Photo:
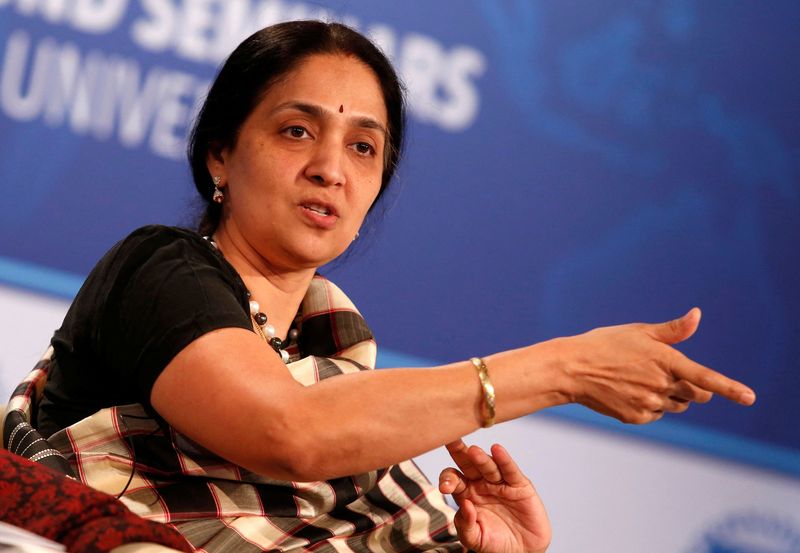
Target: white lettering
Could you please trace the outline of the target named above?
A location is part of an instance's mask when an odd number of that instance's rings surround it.
[[[280,0],[140,0],[145,15],[131,24],[131,37],[135,43],[150,51],[173,50],[179,57],[193,61],[217,63],[224,59],[245,37],[266,26],[291,19],[318,19],[329,20],[336,19],[335,15],[323,8],[313,8],[301,3],[285,3]]]
[[[99,34],[108,32],[115,28],[125,13],[127,6],[128,0],[74,0],[74,4],[71,17],[75,28],[79,30],[91,33]]]
[[[115,78],[130,80],[133,70],[121,60],[96,62],[92,59],[79,60],[74,45],[60,56],[50,52],[44,42],[35,56],[30,50],[29,38],[9,40],[4,78],[7,91],[3,99],[21,113],[41,113],[45,121],[58,126],[66,117],[79,133],[88,129],[98,137],[107,135],[117,108],[129,92],[115,89]],[[296,17],[321,17],[325,19],[348,19],[351,25],[359,25],[357,19],[337,16],[313,4],[283,0],[138,0],[142,13],[130,22],[130,40],[142,49],[153,52],[170,52],[183,60],[217,64],[247,35],[264,26]],[[474,122],[480,110],[480,91],[476,83],[486,71],[487,61],[480,51],[465,45],[449,47],[429,36],[415,33],[399,35],[393,27],[379,23],[370,25],[367,33],[392,60],[409,88],[409,112],[416,118],[450,132],[461,132]],[[105,33],[119,25],[127,10],[129,0],[0,0],[0,5],[11,3],[18,12],[92,33]],[[170,112],[178,113],[185,84],[177,81],[158,93],[171,95]],[[41,99],[40,85],[36,78],[42,72],[51,72],[54,88],[49,98]],[[138,140],[148,132],[151,119],[136,119],[145,123],[144,130],[128,130],[125,123],[116,130],[122,133],[120,140],[126,144],[129,131]],[[150,81],[146,80],[136,102],[149,102]],[[173,151],[166,138],[152,142],[164,151]],[[99,92],[88,92],[92,86],[118,99],[111,101]],[[34,63],[42,56],[57,57],[46,63]],[[86,98],[92,98],[91,116],[87,116]],[[94,73],[108,71],[117,77],[99,77]],[[167,117],[158,129],[172,128]],[[18,61],[32,55],[31,63]],[[157,72],[147,77],[157,79]]]
[[[398,63],[400,70],[406,81],[409,92],[409,107],[420,120],[428,122],[436,120],[439,107],[436,98],[436,91],[438,83],[438,77],[442,71],[444,52],[437,42],[425,36],[414,34],[410,34],[404,38]]]
[[[238,44],[244,38],[259,28],[257,19],[250,17],[249,6],[249,0],[230,0],[226,4],[214,26],[215,30],[208,57],[209,61],[216,62],[223,60]],[[268,2],[263,4],[266,9],[275,9],[276,2]]]
[[[138,81],[126,79],[126,75],[134,74],[138,76],[138,67],[134,61],[124,59],[110,58],[104,62],[105,69],[103,74],[105,78],[98,83],[92,109],[92,135],[99,140],[105,140],[113,136],[118,99],[138,85]],[[93,60],[98,55],[93,52],[87,56],[87,60]]]
[[[36,11],[39,4],[39,0],[17,0],[16,4],[18,12],[23,15],[33,15]]]
[[[479,108],[479,94],[470,77],[480,77],[485,71],[486,61],[482,54],[474,49],[462,46],[453,49],[448,58],[443,85],[448,100],[441,103],[437,121],[447,130],[454,131],[461,131],[468,127],[476,118]]]
[[[163,51],[171,45],[176,25],[176,12],[170,0],[141,0],[141,6],[149,19],[138,19],[131,25],[131,34],[134,41],[143,48],[152,51]]]
[[[118,142],[127,147],[138,147],[146,142],[155,154],[172,159],[181,159],[186,131],[200,99],[205,93],[208,83],[185,73],[154,68],[143,75],[138,63],[132,60],[109,57],[99,51],[91,51],[84,56],[72,42],[59,44],[47,37],[34,46],[25,31],[16,31],[9,38],[0,72],[0,109],[11,118],[22,121],[29,121],[39,118],[52,127],[67,126],[76,134],[91,134],[102,141],[114,135],[115,126]]]
[[[479,93],[472,79],[483,74],[486,66],[486,61],[483,55],[475,49],[460,45],[447,52],[437,41],[425,36],[412,34],[405,37],[400,48],[399,58],[396,63],[405,79],[409,90],[409,108],[418,119],[433,123],[450,132],[462,131],[472,124],[477,115],[479,107]],[[389,40],[385,34],[383,40]]]
[[[90,126],[91,118],[91,100],[98,74],[93,64],[82,64],[81,55],[76,45],[66,43],[61,45],[57,52],[53,57],[50,74],[47,99],[44,110],[44,120],[52,126],[60,126],[68,113],[71,129],[79,134],[86,132]],[[95,62],[102,62],[97,58]]]
[[[53,24],[67,23],[79,31],[96,34],[107,33],[118,25],[126,11],[128,0],[17,0],[15,3],[17,12],[22,15],[29,16],[39,15],[46,21]],[[11,3],[10,0],[1,2],[0,6]]]
[[[151,135],[150,145],[155,152],[165,157],[177,159],[181,157],[185,143],[186,129],[192,109],[196,87],[194,79],[188,75],[179,73],[174,73],[164,81],[164,94],[157,112]]]
[[[213,26],[213,14],[211,10],[212,0],[184,0],[184,10],[181,18],[182,24],[180,30],[177,34],[176,51],[181,56],[194,61],[205,61],[209,47],[209,34]]]
[[[392,28],[386,25],[377,24],[369,27],[367,35],[383,52],[390,60],[394,60],[396,52],[396,34]]]
[[[23,31],[15,31],[9,38],[6,49],[0,81],[0,106],[9,117],[22,121],[28,121],[34,119],[40,113],[47,88],[48,69],[53,51],[57,48],[53,40],[43,40],[37,49],[28,82],[27,91],[25,89],[25,78],[27,62],[31,47],[30,37]]]
[[[284,9],[283,4],[281,0],[262,0],[257,6],[252,21],[253,25],[251,32],[263,27],[278,23],[284,19],[282,14]],[[245,4],[249,4],[249,0],[244,0]],[[249,31],[247,34],[251,34]]]
[[[134,147],[142,143],[152,120],[156,109],[160,102],[162,95],[162,72],[157,68],[148,72],[143,86],[140,85],[140,69],[134,66],[132,72],[121,72],[122,81],[118,90],[121,93],[119,97],[119,139],[122,144],[129,147]]]
[[[47,0],[42,5],[41,9],[43,17],[48,21],[52,23],[57,23],[63,21],[66,11],[67,4],[65,0]]]

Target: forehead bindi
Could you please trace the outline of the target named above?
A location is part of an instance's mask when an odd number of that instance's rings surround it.
[[[386,108],[381,87],[377,77],[369,67],[358,59],[346,56],[325,54],[311,56],[302,62],[283,79],[270,89],[264,99],[274,107],[292,101],[320,106],[327,112],[374,119],[384,128],[388,119]]]

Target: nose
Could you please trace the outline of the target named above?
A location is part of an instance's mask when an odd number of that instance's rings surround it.
[[[346,179],[343,166],[344,160],[344,151],[336,144],[322,141],[317,144],[309,161],[305,169],[306,177],[320,185],[329,186],[340,186],[345,184]]]

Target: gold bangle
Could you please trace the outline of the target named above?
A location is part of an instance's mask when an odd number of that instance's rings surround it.
[[[482,408],[482,427],[485,428],[491,427],[495,422],[495,392],[494,387],[490,379],[487,367],[482,358],[473,357],[470,360],[477,371],[480,381],[483,395]]]

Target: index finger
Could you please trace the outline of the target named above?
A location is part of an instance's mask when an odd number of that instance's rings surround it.
[[[747,386],[720,373],[702,365],[682,355],[679,363],[674,366],[672,370],[673,375],[683,379],[707,391],[718,394],[741,405],[750,406],[755,402],[756,397],[754,391]]]
[[[453,442],[446,444],[446,448],[451,456],[451,457],[467,479],[472,480],[476,480],[482,478],[481,474],[468,455],[468,449],[463,440],[460,439]]]

